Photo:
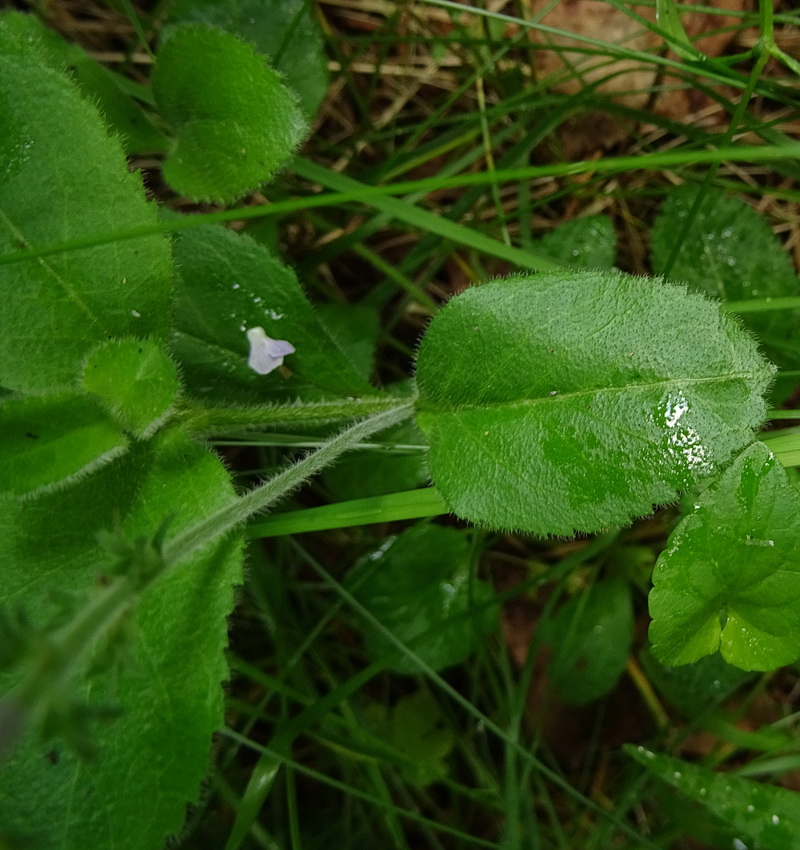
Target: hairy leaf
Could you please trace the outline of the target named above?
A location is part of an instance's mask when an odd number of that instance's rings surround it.
[[[178,0],[170,8],[169,24],[191,22],[208,24],[233,33],[253,44],[256,49],[269,58],[274,68],[285,75],[286,83],[299,95],[301,107],[307,116],[313,117],[326,93],[328,76],[322,33],[313,15],[313,6],[310,0]]]
[[[178,393],[179,385],[176,367],[161,346],[150,340],[124,339],[103,344],[90,355],[83,374],[83,386],[89,392],[99,397],[109,411],[125,429],[139,436],[145,435],[156,428],[168,413]]]
[[[434,483],[457,516],[498,528],[515,528],[544,535],[594,531],[651,512],[654,505],[674,501],[678,492],[717,472],[733,453],[752,440],[752,431],[765,417],[764,393],[774,372],[739,325],[704,296],[687,293],[684,287],[615,272],[567,272],[501,280],[470,289],[450,301],[433,320],[420,346],[417,365],[418,421],[431,443],[429,466]]]
[[[63,74],[45,66],[34,42],[16,36],[0,21],[0,253],[93,236],[118,228],[120,221],[133,228],[155,223],[154,208],[146,203],[140,177],[129,173],[120,142],[108,136],[96,108],[80,95],[76,86]],[[113,336],[166,336],[172,270],[168,242],[159,235],[52,255],[46,258],[0,267],[0,286],[4,299],[0,317],[0,384],[17,391],[39,391],[73,382],[90,348]]]
[[[358,373],[318,320],[293,272],[252,239],[218,226],[208,226],[181,232],[176,241],[175,255],[180,274],[177,287],[175,354],[182,363],[187,387],[196,395],[236,401],[264,400],[271,397],[296,398],[310,391],[352,395],[377,392]],[[286,371],[260,376],[247,366],[248,349],[247,329],[261,326],[271,338],[288,340],[297,350],[285,360]]]
[[[125,452],[127,441],[120,428],[93,398],[69,392],[9,399],[0,403],[0,494],[25,497],[67,483]]]
[[[252,47],[229,33],[203,25],[188,25],[174,30],[160,49],[152,80],[154,96],[163,115],[176,132],[174,146],[163,167],[164,177],[179,193],[196,200],[232,201],[268,180],[279,166],[288,159],[305,134],[306,125],[292,95],[284,86],[280,77]]]
[[[456,530],[435,525],[418,525],[393,538],[388,545],[362,559],[347,576],[346,585],[357,599],[376,619],[435,671],[462,662],[474,651],[492,627],[493,615],[483,611],[473,617],[460,617],[473,605],[490,598],[491,590],[485,582],[470,580],[470,547],[463,535]],[[362,626],[367,650],[374,660],[396,652],[396,647],[379,629],[366,621]],[[411,659],[402,656],[390,666],[394,671],[410,674],[418,671],[418,667]],[[424,640],[416,641],[424,633]]]
[[[75,698],[96,708],[118,707],[118,716],[96,722],[91,728],[99,754],[93,762],[82,761],[58,740],[43,743],[29,734],[0,771],[0,823],[7,831],[23,835],[38,846],[82,850],[88,846],[135,850],[161,850],[166,836],[180,830],[188,803],[197,799],[201,780],[207,770],[211,737],[224,718],[221,681],[228,676],[223,651],[227,641],[226,618],[233,605],[233,585],[241,580],[241,536],[235,535],[218,542],[160,578],[141,598],[124,644],[109,653],[117,661],[89,671],[86,680],[74,686]],[[0,502],[0,547],[2,560],[4,600],[12,609],[21,605],[35,623],[44,625],[57,615],[63,622],[65,599],[72,595],[71,608],[80,602],[93,582],[111,567],[110,553],[97,544],[97,531],[113,528],[119,518],[127,535],[152,535],[170,514],[172,535],[234,499],[227,474],[217,458],[174,430],[136,447],[130,453],[69,490],[24,503]],[[8,675],[0,677],[0,693],[6,692],[16,679]]]
[[[719,649],[725,661],[747,670],[770,670],[796,660],[800,654],[800,560],[796,539],[796,525],[800,510],[800,494],[789,481],[785,471],[766,446],[757,442],[740,455],[717,483],[700,495],[694,511],[682,520],[673,533],[654,570],[650,600],[652,652],[660,661],[670,664],[687,664]]]
[[[3,21],[18,38],[32,38],[37,41],[43,59],[55,70],[65,69],[73,75],[82,92],[99,107],[105,120],[117,133],[127,153],[139,153],[165,150],[166,140],[163,135],[155,126],[149,116],[120,86],[120,77],[92,58],[80,47],[68,42],[55,32],[47,28],[35,15],[12,12],[3,14]]]
[[[739,841],[732,846],[739,848],[750,847],[754,850],[784,850],[795,845],[800,829],[800,795],[793,791],[744,779],[728,773],[719,773],[682,760],[651,752],[642,747],[625,746],[625,752],[655,776],[678,790],[691,800],[705,807],[713,814],[731,826]]]

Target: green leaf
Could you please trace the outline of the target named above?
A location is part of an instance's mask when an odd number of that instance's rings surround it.
[[[800,795],[792,791],[740,778],[729,773],[718,773],[703,767],[674,758],[651,752],[640,746],[635,747],[625,746],[626,753],[659,779],[675,788],[691,800],[702,805],[733,828],[739,840],[735,847],[747,847],[751,850],[785,850],[796,845],[797,837],[800,833]]]
[[[78,758],[58,740],[42,742],[29,734],[0,770],[0,822],[7,831],[27,836],[39,846],[83,850],[88,846],[132,850],[161,850],[166,836],[180,830],[188,803],[195,801],[208,766],[211,738],[224,719],[221,681],[228,677],[223,651],[227,643],[227,617],[233,605],[233,585],[242,579],[241,535],[231,535],[169,571],[145,592],[136,608],[125,652],[114,665],[91,670],[83,683],[75,687],[75,699],[95,709],[117,706],[120,714],[90,727],[99,756],[90,764]],[[134,447],[130,453],[69,490],[24,503],[0,503],[0,554],[3,564],[3,603],[12,610],[21,606],[38,626],[49,622],[62,610],[65,593],[82,600],[91,584],[114,567],[112,553],[98,545],[97,532],[112,528],[121,517],[126,535],[152,537],[165,518],[174,514],[168,530],[171,536],[235,499],[227,474],[216,456],[191,442],[180,431],[170,431]],[[0,676],[0,694],[12,687],[16,677]]]
[[[64,393],[5,400],[0,405],[0,493],[16,496],[29,496],[70,482],[125,452],[127,441],[119,427],[92,398],[72,393]]]
[[[154,208],[146,203],[140,177],[129,173],[119,141],[108,136],[96,108],[81,97],[75,85],[64,76],[44,65],[34,43],[14,37],[0,20],[0,214],[0,252],[94,236],[118,227],[121,219],[131,228],[155,224]],[[5,295],[0,317],[0,384],[17,391],[42,391],[73,382],[90,348],[113,336],[165,336],[168,324],[171,269],[169,242],[157,236],[66,252],[43,259],[0,267],[0,287]]]
[[[381,331],[379,311],[367,305],[355,303],[329,303],[317,304],[317,311],[325,327],[340,349],[345,353],[355,369],[368,382],[374,370],[375,352]]]
[[[774,372],[742,328],[705,297],[688,293],[684,287],[615,272],[566,272],[505,279],[470,289],[450,301],[432,321],[420,347],[417,366],[418,422],[431,444],[429,466],[434,483],[457,516],[498,528],[514,528],[544,535],[594,531],[650,513],[655,505],[674,501],[677,493],[712,475],[749,441],[766,414],[763,395]]]
[[[770,670],[795,661],[800,655],[800,557],[796,539],[796,523],[800,510],[800,495],[773,454],[760,442],[745,450],[716,483],[699,496],[694,511],[679,523],[655,567],[650,602],[652,651],[661,662],[674,665],[690,663],[719,649],[726,661],[746,670]]]
[[[448,727],[436,701],[428,691],[420,690],[402,697],[392,708],[381,702],[370,702],[364,711],[366,727],[383,740],[398,754],[403,758],[403,771],[409,781],[422,788],[447,776],[448,770],[446,760],[455,743],[455,736],[452,729]]]
[[[313,14],[313,4],[307,0],[200,0],[178,0],[170,8],[169,24],[193,22],[215,26],[232,33],[251,43],[261,53],[269,57],[274,68],[285,75],[286,83],[299,95],[301,108],[309,118],[313,117],[326,93],[328,81],[327,65],[322,34]]]
[[[669,274],[671,278],[687,282],[691,288],[725,300],[734,301],[800,295],[800,284],[790,257],[763,218],[749,205],[715,190],[706,194],[690,229],[681,245]],[[800,362],[800,351],[796,333],[800,311],[777,310],[743,315],[742,322],[760,338],[768,356],[780,365],[795,368]],[[665,202],[652,230],[651,241],[654,272],[662,272],[671,256],[675,240],[700,191],[697,187],[686,185],[673,191]]]
[[[366,449],[346,455],[323,474],[323,481],[330,492],[340,501],[383,495],[406,490],[412,490],[426,483],[428,477],[424,454],[425,441],[414,422],[409,421],[383,433],[380,440],[387,443],[386,448]],[[420,450],[392,450],[392,445],[407,446],[419,446]]]
[[[613,267],[616,253],[616,236],[612,222],[607,216],[593,215],[565,222],[540,239],[537,247],[538,252],[552,259],[572,266],[609,269]]]
[[[250,45],[223,31],[200,25],[190,25],[176,29],[161,46],[152,79],[153,92],[163,116],[172,126],[176,135],[174,146],[163,167],[164,178],[180,193],[194,200],[232,201],[269,179],[278,167],[287,160],[304,136],[306,125],[293,96],[283,85],[280,77]]]
[[[553,619],[543,624],[542,637],[551,647],[552,653],[548,669],[553,684],[564,701],[578,705],[597,699],[611,690],[624,670],[631,646],[633,627],[633,612],[628,584],[615,579],[599,581],[561,606]]]
[[[752,675],[728,663],[718,654],[705,656],[694,663],[676,667],[662,666],[645,646],[640,654],[640,661],[648,678],[661,695],[688,718],[694,718],[715,704],[719,705],[737,689],[750,679]]]
[[[359,561],[347,576],[346,586],[354,596],[380,623],[436,671],[460,663],[475,651],[493,626],[494,615],[484,611],[474,617],[460,617],[474,605],[491,597],[491,588],[484,582],[470,580],[470,546],[464,535],[453,529],[435,525],[418,525],[391,539],[388,543]],[[367,652],[375,660],[397,652],[396,647],[382,631],[365,621],[362,625]],[[401,673],[412,674],[419,671],[417,665],[405,656],[392,662],[391,669]],[[415,642],[424,633],[426,638]]]
[[[177,236],[174,250],[179,273],[175,321],[177,332],[172,349],[182,364],[185,383],[195,395],[221,401],[263,401],[270,398],[295,398],[322,391],[339,395],[376,394],[376,390],[361,377],[318,320],[293,272],[252,239],[216,225],[183,231]],[[277,370],[267,375],[259,375],[247,366],[249,347],[246,330],[260,325],[271,338],[288,340],[297,350],[284,361],[290,376]]]
[[[65,69],[72,74],[84,95],[99,107],[105,119],[118,134],[127,154],[158,151],[163,151],[166,146],[166,139],[139,105],[119,87],[119,76],[93,59],[81,48],[64,40],[60,35],[49,29],[34,15],[6,11],[2,18],[8,28],[18,39],[35,38],[44,61],[55,71]]]
[[[122,427],[138,436],[145,436],[155,430],[166,418],[179,390],[179,384],[176,367],[160,345],[150,340],[124,339],[102,344],[90,356],[84,369],[83,384],[85,390],[98,396]]]

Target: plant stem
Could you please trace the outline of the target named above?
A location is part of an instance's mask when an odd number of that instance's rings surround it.
[[[208,407],[189,407],[184,410],[182,419],[188,430],[196,437],[209,437],[223,434],[230,431],[254,430],[293,425],[317,425],[341,423],[383,412],[389,412],[407,403],[407,399],[387,396],[345,399],[308,403],[300,401],[288,404],[270,404],[254,406]]]
[[[10,751],[26,727],[46,723],[49,714],[58,709],[64,702],[68,686],[94,649],[115,627],[125,615],[138,597],[140,588],[126,575],[114,579],[92,597],[83,609],[54,638],[49,639],[38,648],[27,673],[20,682],[0,703],[0,760]]]
[[[404,421],[412,414],[413,402],[403,402],[393,399],[394,407],[369,417],[346,428],[319,449],[293,464],[244,496],[179,534],[165,545],[164,556],[167,564],[171,565],[184,560],[192,554],[222,536],[254,515],[265,510],[312,475],[331,463],[342,454],[377,432]]]

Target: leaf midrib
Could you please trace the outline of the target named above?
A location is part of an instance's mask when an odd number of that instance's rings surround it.
[[[672,378],[647,383],[625,384],[620,386],[594,387],[554,395],[538,396],[530,398],[519,398],[475,404],[457,404],[447,405],[422,397],[417,400],[417,407],[420,412],[440,413],[455,413],[499,409],[521,409],[537,406],[544,403],[558,403],[569,400],[595,396],[605,393],[635,392],[657,388],[684,387],[717,382],[721,383],[737,380],[752,380],[763,374],[769,368],[765,365],[759,369],[703,377],[685,378]]]

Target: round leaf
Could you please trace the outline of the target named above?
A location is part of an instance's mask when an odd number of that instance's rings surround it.
[[[445,500],[458,516],[498,528],[513,528],[544,535],[594,531],[650,513],[654,505],[674,501],[678,492],[709,476],[752,439],[752,431],[765,419],[764,393],[775,371],[736,321],[722,314],[717,304],[678,285],[612,272],[577,272],[508,278],[468,290],[450,301],[433,320],[419,349],[417,369],[419,424],[430,440],[430,474]]]
[[[290,156],[305,134],[306,126],[293,95],[285,88],[280,77],[252,47],[231,34],[202,25],[188,25],[175,30],[160,49],[153,77],[153,92],[162,114],[176,131],[175,145],[163,168],[165,179],[186,198],[231,201],[270,178],[274,171]]]
[[[324,328],[305,295],[294,272],[253,239],[215,224],[184,231],[176,237],[174,252],[179,272],[176,284],[175,333],[172,350],[180,362],[185,386],[190,393],[214,400],[262,401],[270,397],[297,398],[325,392],[338,395],[362,395],[377,392],[356,370],[344,352]],[[260,326],[270,337],[289,341],[296,351],[285,361],[291,376],[277,371],[261,376],[247,366],[248,345],[247,330]]]
[[[301,106],[308,117],[314,116],[327,90],[328,74],[323,34],[314,14],[314,7],[306,0],[178,0],[169,6],[169,24],[194,22],[209,24],[234,33],[254,45],[257,50],[270,58],[276,69],[285,75],[287,84],[298,94]]]
[[[125,429],[141,436],[156,428],[166,415],[180,390],[176,367],[159,344],[148,340],[125,339],[110,342],[102,345],[91,354],[84,370],[83,383],[86,390],[100,397],[109,411]]]
[[[720,191],[703,191],[703,200],[693,220],[693,225],[682,242],[669,271],[670,278],[688,283],[691,288],[725,300],[746,300],[798,295],[800,284],[790,256],[762,216],[741,200],[728,197]],[[800,317],[800,311],[775,310],[763,312],[745,313],[741,320],[760,340],[768,356],[783,368],[796,369],[800,364],[800,352],[796,331]],[[651,237],[653,270],[662,273],[672,257],[676,234],[681,231],[687,216],[692,212],[701,189],[685,184],[671,192],[653,226]],[[778,376],[777,396],[786,397],[796,386],[796,378],[782,379]]]

